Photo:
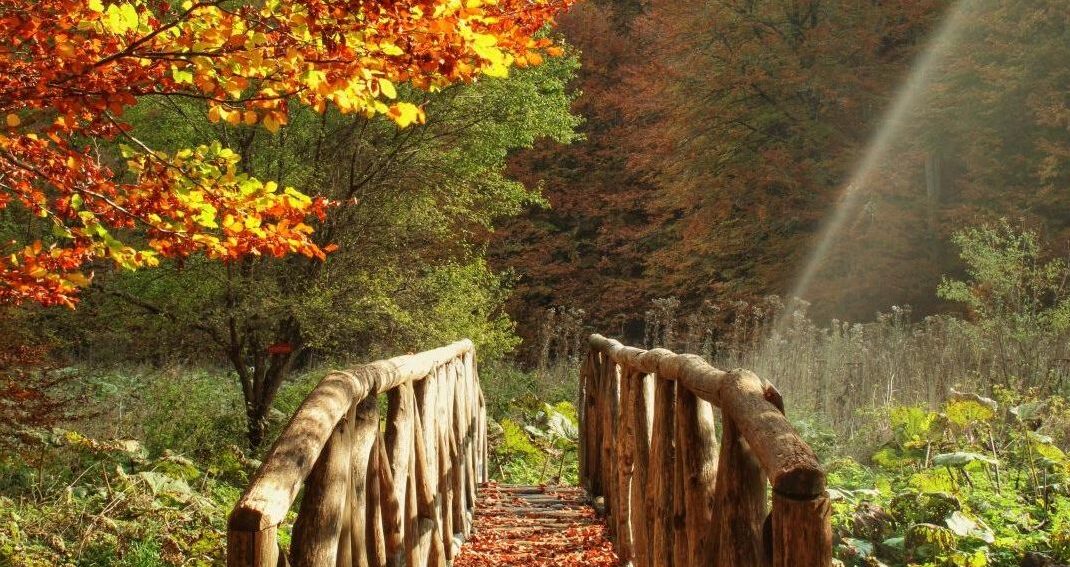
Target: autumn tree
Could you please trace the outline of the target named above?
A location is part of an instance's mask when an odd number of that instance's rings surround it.
[[[401,2],[299,0],[258,2],[188,1],[178,6],[152,0],[119,2],[50,0],[32,3],[0,1],[0,194],[6,250],[0,262],[0,301],[74,306],[79,292],[108,263],[131,270],[175,259],[183,277],[204,275],[203,290],[159,305],[127,289],[102,288],[109,294],[175,324],[186,322],[216,342],[237,371],[245,397],[252,446],[259,445],[274,394],[296,360],[312,346],[303,317],[340,313],[337,296],[314,284],[327,271],[321,261],[338,247],[377,238],[376,227],[353,215],[369,200],[364,191],[382,186],[403,187],[413,180],[388,178],[420,154],[411,142],[449,136],[448,128],[486,128],[475,104],[450,117],[428,116],[428,93],[449,91],[451,86],[507,76],[510,66],[530,67],[562,51],[537,34],[569,1],[508,0],[492,3],[433,0]],[[429,181],[420,186],[425,209],[450,202],[453,186]],[[483,176],[488,190],[480,203],[455,202],[456,208],[494,203],[505,184]],[[494,157],[463,154],[481,148],[457,146],[448,158],[458,165]],[[259,258],[297,256],[273,267]],[[503,147],[522,142],[531,132],[503,140]],[[345,278],[342,253],[332,278]],[[371,261],[363,249],[352,262]],[[174,136],[184,128],[197,129],[191,136]],[[209,311],[196,302],[209,297]],[[390,141],[368,146],[367,138]],[[424,173],[413,163],[409,174]],[[339,215],[329,221],[328,207]]]
[[[573,85],[579,94],[573,109],[585,118],[580,130],[585,139],[566,146],[548,139],[539,143],[533,149],[517,153],[510,161],[511,172],[521,179],[540,184],[547,203],[530,206],[521,217],[504,221],[491,240],[490,252],[493,265],[514,271],[518,282],[509,302],[510,313],[520,321],[518,330],[529,346],[538,344],[537,334],[549,307],[564,306],[584,309],[589,317],[618,333],[622,324],[635,324],[635,309],[657,293],[644,280],[645,253],[663,220],[647,206],[652,187],[638,170],[627,167],[631,156],[620,146],[626,132],[638,125],[624,114],[623,103],[632,95],[622,80],[622,70],[646,55],[637,49],[628,26],[641,7],[638,2],[595,2],[582,3],[560,19],[557,29],[580,52],[583,64]],[[525,352],[533,358],[535,354],[531,347]],[[633,316],[630,321],[618,315]]]
[[[157,0],[134,0],[119,2],[55,0],[28,3],[17,0],[1,0],[0,11],[0,206],[27,226],[22,236],[8,239],[0,264],[0,301],[72,305],[100,259],[128,268],[156,265],[161,257],[200,255],[228,262],[247,255],[282,256],[294,252],[321,259],[328,249],[311,241],[309,217],[322,217],[328,203],[243,173],[236,152],[217,143],[163,153],[131,135],[123,114],[143,97],[205,100],[212,121],[260,126],[273,133],[289,121],[291,102],[324,112],[329,106],[348,114],[386,114],[402,126],[425,120],[424,110],[412,102],[397,100],[397,85],[408,82],[421,89],[438,89],[484,75],[502,76],[513,63],[534,63],[557,48],[533,36],[568,2],[507,0],[490,4],[442,0],[394,2],[309,0],[256,3],[190,0],[175,6]],[[106,152],[102,142],[122,141],[121,153]]]
[[[90,357],[126,352],[145,358],[185,355],[200,361],[223,361],[235,371],[245,395],[251,446],[260,446],[277,388],[312,356],[334,361],[425,349],[466,335],[477,342],[484,359],[509,350],[515,343],[512,321],[500,310],[509,278],[490,269],[483,260],[481,238],[501,218],[516,214],[524,205],[541,200],[537,191],[507,177],[503,162],[508,153],[545,136],[567,143],[578,120],[567,111],[571,98],[565,88],[577,61],[565,56],[497,78],[425,93],[400,85],[399,97],[419,97],[427,119],[402,130],[386,118],[296,108],[277,136],[254,126],[210,122],[210,106],[198,100],[147,99],[128,111],[132,135],[154,147],[169,148],[218,143],[240,155],[243,170],[256,177],[301,187],[310,196],[336,203],[311,236],[313,243],[339,245],[325,263],[298,255],[279,260],[248,257],[224,264],[195,258],[180,262],[164,261],[157,270],[129,273],[100,273],[76,310],[59,324]]]

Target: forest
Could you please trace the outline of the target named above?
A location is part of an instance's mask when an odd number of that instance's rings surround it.
[[[380,476],[341,501],[368,500],[368,554],[350,516],[334,528],[330,561],[309,560],[311,510],[331,489],[322,472],[333,454],[322,442],[302,464],[269,546],[281,565],[414,565],[414,547],[433,565],[751,565],[725,548],[690,529],[692,484],[751,470],[757,481],[754,565],[805,565],[760,552],[783,541],[777,477],[729,398],[628,366],[595,348],[595,333],[641,349],[670,349],[726,381],[750,370],[774,416],[757,421],[756,430],[783,421],[819,463],[831,566],[1056,567],[1070,564],[1070,15],[1062,0],[78,0],[0,1],[0,567],[234,565],[233,516],[269,475],[332,379],[363,377],[368,363],[407,356],[337,414],[324,436],[369,434],[362,466]],[[626,480],[623,497],[601,483],[592,456],[592,384],[611,374],[619,414],[605,423],[641,440],[609,449]],[[552,506],[548,531],[498,523],[521,506]],[[681,416],[696,417],[692,435],[709,434],[710,472],[698,465]],[[705,510],[716,534],[743,533],[741,516]],[[653,469],[676,470],[676,489],[653,477],[643,498],[644,450]],[[438,548],[415,542],[430,506]],[[425,353],[452,353],[404,380]],[[458,384],[454,393],[427,393],[448,374]],[[629,408],[650,421],[644,436],[627,420]],[[662,443],[655,432],[664,418],[677,435]],[[460,473],[448,468],[450,453],[471,460]],[[442,475],[423,486],[425,465]],[[584,519],[566,531],[561,517]],[[711,491],[705,507],[725,505]]]

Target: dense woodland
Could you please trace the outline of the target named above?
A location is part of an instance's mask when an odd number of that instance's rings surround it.
[[[0,505],[0,566],[212,565],[224,562],[226,517],[282,428],[327,371],[468,339],[475,343],[490,422],[490,474],[502,483],[578,483],[578,377],[592,331],[642,347],[698,354],[719,368],[749,368],[778,387],[793,425],[816,452],[828,472],[837,565],[1046,567],[1070,564],[1070,157],[1070,12],[1061,0],[628,0],[370,1],[192,1],[174,6],[153,0],[0,0]]]
[[[495,265],[515,269],[519,281],[510,306],[524,333],[536,329],[540,311],[548,307],[582,308],[597,324],[641,338],[644,313],[654,299],[676,297],[690,310],[706,302],[755,301],[768,294],[790,296],[822,226],[933,33],[954,3],[940,0],[912,2],[587,2],[565,15],[559,28],[585,58],[577,83],[586,143],[564,147],[548,142],[511,160],[511,169],[523,179],[542,182],[550,206],[504,224],[491,249]],[[1064,163],[1066,77],[1062,68],[1066,14],[1058,2],[964,1],[964,32],[918,87],[921,103],[907,109],[906,125],[879,166],[878,181],[862,188],[853,212],[805,297],[818,317],[866,321],[893,305],[912,305],[917,316],[949,309],[932,294],[942,275],[962,273],[950,235],[965,226],[1007,217],[1040,231],[1055,256],[1067,254],[1068,209]]]

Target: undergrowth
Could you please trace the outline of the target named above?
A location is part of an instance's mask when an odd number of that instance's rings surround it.
[[[863,461],[837,455],[827,459],[837,559],[847,566],[903,565],[981,567],[1050,566],[1070,562],[1070,458],[1058,447],[1066,445],[1070,414],[1066,400],[1060,397],[1039,398],[1004,389],[994,399],[960,393],[933,412],[917,405],[889,407],[870,419],[888,430],[888,439]]]

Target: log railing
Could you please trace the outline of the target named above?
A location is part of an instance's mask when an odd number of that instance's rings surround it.
[[[301,406],[267,456],[251,484],[230,515],[228,530],[228,567],[274,567],[278,565],[360,567],[399,565],[445,567],[470,529],[477,483],[486,477],[486,413],[471,341],[466,340],[434,350],[372,363],[325,377]],[[279,531],[303,487],[288,551],[279,543]],[[386,398],[385,425],[380,420],[380,394]]]
[[[591,497],[603,497],[609,529],[623,564],[664,567],[828,567],[831,563],[830,505],[825,488],[825,475],[813,452],[784,417],[782,399],[774,387],[745,369],[726,372],[713,368],[697,355],[678,355],[664,349],[640,350],[595,334],[589,339],[590,351],[581,372],[581,477]],[[715,407],[720,409],[721,442],[717,443]],[[771,484],[772,513],[767,514]]]

